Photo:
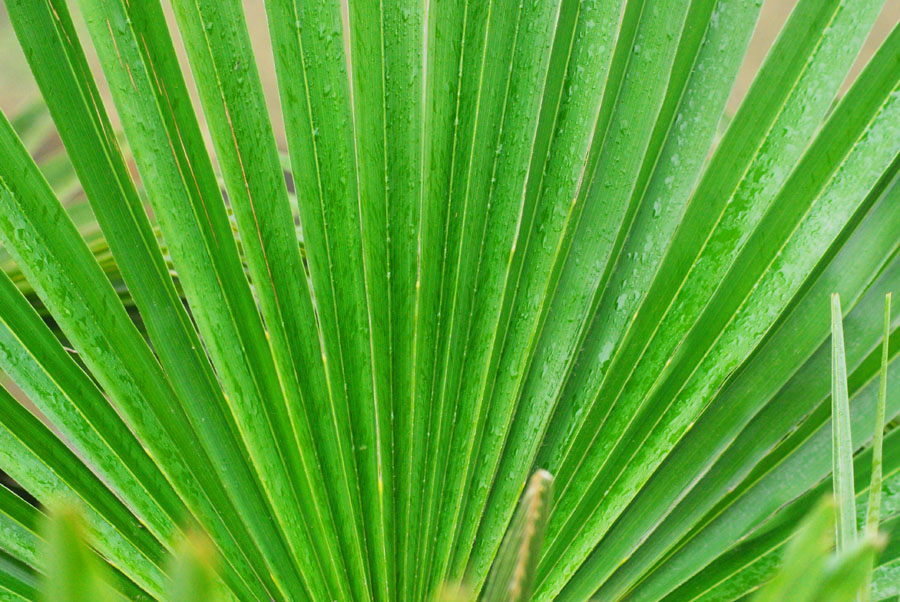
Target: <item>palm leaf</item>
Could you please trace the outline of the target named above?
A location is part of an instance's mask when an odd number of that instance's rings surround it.
[[[846,91],[843,85],[884,5],[881,0],[798,0],[735,114],[724,113],[762,9],[756,0],[326,1],[271,0],[258,7],[232,0],[5,0],[8,16],[43,100],[0,120],[0,367],[9,380],[0,395],[0,468],[22,488],[0,488],[0,599],[35,600],[44,586],[92,597],[89,573],[71,567],[98,565],[114,595],[128,599],[345,600],[507,599],[728,600],[803,592],[809,599],[842,596],[872,575],[873,600],[893,596],[900,551],[892,542],[876,560],[877,536],[899,520],[890,489],[900,478],[897,322],[882,301],[900,286],[900,28],[894,28]],[[81,509],[87,539],[58,558],[71,578],[54,578],[38,553],[46,540],[76,542],[71,520],[50,538],[38,528],[46,505],[61,497]],[[829,560],[820,528],[794,529],[804,515],[817,525],[828,512],[815,505],[835,482],[840,556]],[[278,90],[263,87],[257,51],[270,43]],[[854,541],[863,495],[868,495],[866,536]],[[269,41],[250,40],[257,18],[267,21]],[[285,125],[267,110],[276,95]],[[799,570],[797,558],[812,558],[816,569]]]

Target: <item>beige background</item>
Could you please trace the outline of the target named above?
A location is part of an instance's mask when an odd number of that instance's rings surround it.
[[[37,96],[36,87],[30,75],[24,57],[18,47],[4,7],[0,2],[0,108],[8,115],[13,115]],[[728,112],[733,113],[749,87],[758,68],[797,0],[764,0],[760,18],[728,105]],[[284,148],[283,124],[278,103],[275,74],[264,11],[264,0],[243,0],[256,53],[261,77],[268,100],[274,128],[280,144]],[[887,0],[881,15],[848,78],[845,88],[854,79],[870,56],[900,19],[900,0]],[[167,1],[163,3],[169,15],[171,27],[176,36],[176,47],[184,60],[184,54]],[[85,33],[82,37],[90,60],[95,67],[99,64]],[[72,13],[81,32],[85,31],[79,15]],[[109,97],[104,96],[115,123],[116,118]],[[101,90],[105,92],[105,85],[100,79]],[[94,73],[101,74],[98,66]]]

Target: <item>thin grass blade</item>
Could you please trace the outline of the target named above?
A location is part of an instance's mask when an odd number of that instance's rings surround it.
[[[881,505],[883,481],[883,439],[884,435],[890,336],[891,316],[891,302],[892,296],[889,292],[885,297],[884,318],[884,324],[878,399],[872,445],[872,472],[864,531],[867,537],[873,538],[877,536],[881,519]],[[870,602],[872,594],[872,571],[867,574],[859,596],[860,602]]]
[[[856,509],[853,470],[853,446],[850,428],[850,412],[843,330],[843,317],[839,296],[835,293],[831,298],[832,336],[832,387],[833,483],[836,506],[836,544],[838,552],[845,552],[857,540]]]

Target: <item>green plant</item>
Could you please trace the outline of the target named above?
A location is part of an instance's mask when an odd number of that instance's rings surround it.
[[[872,440],[878,407],[884,293],[900,290],[900,30],[896,27],[845,94],[839,90],[884,2],[880,0],[799,0],[737,112],[718,136],[726,102],[760,11],[758,0],[265,1],[296,202],[289,196],[240,0],[170,0],[212,143],[208,150],[159,0],[76,0],[131,150],[122,152],[65,0],[5,0],[9,17],[116,267],[104,270],[6,118],[0,121],[0,239],[21,277],[0,277],[0,366],[40,413],[0,389],[0,467],[41,503],[57,497],[77,506],[114,590],[128,599],[164,599],[172,590],[167,558],[198,525],[216,548],[220,586],[238,600],[425,600],[433,595],[580,600],[738,600],[772,578],[798,522],[832,486],[829,294],[841,294],[847,377],[842,452],[841,522],[855,518],[843,501],[864,494],[873,481]],[[35,600],[41,572],[39,508],[4,487],[0,491],[0,597]],[[891,533],[900,507],[900,398],[885,397],[880,531]],[[553,475],[553,502],[527,520],[513,518],[526,481],[539,468]],[[897,596],[900,545],[888,543],[872,576],[873,601]],[[888,316],[887,386],[896,392],[896,322]],[[851,567],[870,568],[871,545]]]
[[[834,497],[828,496],[810,512],[787,545],[778,570],[753,598],[753,602],[770,602],[789,599],[798,602],[871,600],[871,576],[873,563],[885,545],[885,536],[878,532],[880,520],[880,501],[882,489],[883,430],[887,396],[886,392],[891,310],[891,293],[885,297],[884,324],[878,397],[872,451],[872,474],[863,537],[858,532],[853,470],[853,452],[842,310],[839,295],[832,295],[831,304],[832,332],[832,477]]]
[[[43,537],[46,542],[41,567],[45,576],[40,590],[42,599],[48,602],[104,602],[143,598],[143,594],[135,591],[120,573],[109,574],[106,567],[87,543],[83,518],[78,508],[63,504],[53,510],[43,529]],[[170,582],[162,598],[167,602],[189,602],[196,601],[213,602],[226,600],[219,588],[214,569],[216,563],[214,547],[210,541],[197,532],[189,533],[178,543],[176,552],[167,567]]]

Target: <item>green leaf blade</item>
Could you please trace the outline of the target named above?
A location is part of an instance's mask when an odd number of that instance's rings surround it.
[[[857,541],[856,509],[853,487],[854,480],[852,459],[853,455],[852,437],[850,431],[850,410],[847,383],[847,374],[842,323],[843,319],[839,297],[836,293],[831,298],[832,332],[832,398],[833,466],[834,494],[836,502],[836,544],[838,552],[844,552]]]

